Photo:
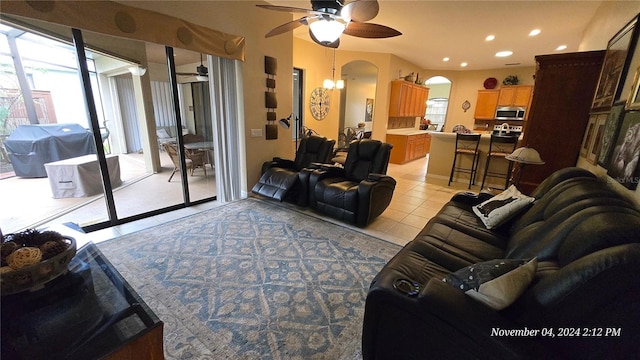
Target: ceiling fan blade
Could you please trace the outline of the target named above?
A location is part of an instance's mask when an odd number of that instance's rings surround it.
[[[355,0],[343,6],[340,16],[347,21],[352,20],[359,22],[365,22],[370,20],[377,16],[379,9],[379,5],[377,0]]]
[[[402,35],[402,33],[392,28],[382,25],[371,23],[350,22],[347,26],[343,33],[351,36],[363,38],[387,38]]]
[[[260,4],[255,6],[269,10],[281,11],[285,12],[298,13],[305,13],[313,15],[321,15],[326,14],[325,12],[315,11],[310,9],[306,9],[294,7],[282,6],[268,5],[264,5]]]
[[[307,18],[306,16],[301,18],[281,25],[274,28],[265,35],[265,38],[267,38],[278,35],[282,34],[295,29],[302,25],[307,25],[308,23]]]
[[[332,43],[325,43],[321,42],[315,37],[310,29],[309,30],[309,34],[312,40],[318,44],[325,47],[334,48],[338,48],[340,43],[340,38],[339,38],[335,41]]]

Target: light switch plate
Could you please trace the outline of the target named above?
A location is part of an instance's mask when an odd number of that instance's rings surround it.
[[[251,137],[262,137],[263,135],[262,129],[251,129]]]

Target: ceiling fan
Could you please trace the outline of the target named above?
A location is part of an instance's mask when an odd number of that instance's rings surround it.
[[[309,25],[309,35],[314,42],[326,47],[337,48],[340,43],[340,35],[344,34],[362,38],[387,38],[401,35],[401,32],[387,26],[366,22],[372,19],[378,14],[379,6],[377,0],[353,0],[345,5],[343,0],[311,0],[311,9],[284,6],[268,5],[255,5],[264,9],[297,13],[303,13],[307,15],[274,28],[265,35],[266,38],[281,34],[295,29],[303,25]]]
[[[192,73],[182,72],[176,72],[176,75],[183,76],[208,77],[208,69],[207,67],[203,65],[203,58],[201,53],[200,55],[200,65],[196,67],[196,72]],[[206,79],[202,79],[205,80],[206,82]]]

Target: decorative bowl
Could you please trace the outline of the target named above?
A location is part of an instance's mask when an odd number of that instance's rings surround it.
[[[493,77],[489,77],[484,81],[483,85],[485,89],[495,89],[498,83],[498,81],[497,79]]]
[[[64,274],[68,271],[68,265],[76,253],[76,242],[74,238],[63,235],[63,240],[68,244],[67,249],[60,253],[52,257],[29,266],[18,269],[13,269],[6,267],[2,267],[0,273],[0,292],[2,296],[18,293],[24,291],[36,291],[42,289],[46,283]]]

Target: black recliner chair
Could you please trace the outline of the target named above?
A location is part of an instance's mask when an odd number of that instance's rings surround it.
[[[367,225],[387,208],[391,200],[396,183],[395,179],[386,175],[392,145],[376,140],[364,139],[352,141],[349,146],[344,167],[327,165],[315,170],[306,169],[302,172],[310,173],[309,187],[311,190],[309,198],[310,206],[319,212],[349,223],[362,227]]]
[[[335,140],[330,140],[325,137],[310,135],[304,137],[301,141],[297,150],[295,160],[275,158],[271,161],[265,162],[262,167],[262,176],[252,189],[253,193],[281,201],[285,200],[290,201],[306,207],[307,203],[309,190],[308,185],[308,173],[301,174],[300,172],[303,168],[308,167],[313,163],[324,163],[328,162],[333,153],[333,149],[335,144]]]

